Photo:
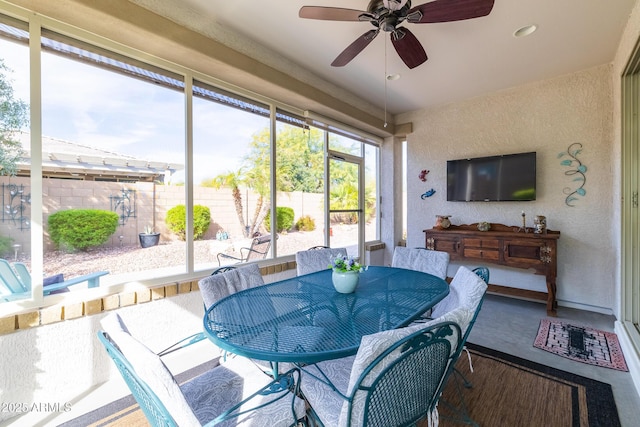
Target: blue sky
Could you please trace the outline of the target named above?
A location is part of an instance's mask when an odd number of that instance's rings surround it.
[[[184,164],[184,98],[183,93],[44,52],[43,57],[43,135],[99,148],[148,160]],[[269,125],[268,119],[213,103],[197,100],[194,104],[194,179],[196,183],[200,181],[238,168],[245,146],[251,141],[252,135]],[[0,39],[0,56],[14,72],[11,76],[16,97],[29,102],[28,67],[28,52],[26,46]]]

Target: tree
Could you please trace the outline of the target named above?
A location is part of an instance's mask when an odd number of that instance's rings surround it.
[[[0,175],[15,175],[17,172],[17,161],[24,155],[20,142],[14,138],[14,134],[28,125],[28,106],[25,102],[14,98],[14,93],[8,75],[12,70],[7,67],[2,59],[0,59]]]

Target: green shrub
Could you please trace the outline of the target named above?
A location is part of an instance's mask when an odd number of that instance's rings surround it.
[[[278,233],[291,229],[293,225],[294,219],[294,212],[293,208],[287,207],[276,207],[276,228]],[[268,232],[270,232],[271,221],[270,216],[271,211],[269,211],[265,218],[265,227]]]
[[[314,219],[308,215],[300,218],[299,219],[296,224],[296,228],[300,231],[312,231],[316,228]]]
[[[186,210],[185,205],[178,205],[168,210],[165,221],[169,229],[176,234],[182,241],[186,240]],[[200,205],[194,205],[194,221],[193,232],[195,240],[201,239],[207,231],[210,225],[211,216],[210,215],[210,210],[208,207]]]
[[[117,228],[119,220],[118,215],[114,212],[104,210],[88,209],[73,209],[56,212],[48,217],[49,234],[56,247],[63,250],[84,250],[101,245],[108,241],[109,237],[114,234]]]
[[[13,240],[12,238],[3,236],[0,236],[0,255],[3,255],[11,253]]]

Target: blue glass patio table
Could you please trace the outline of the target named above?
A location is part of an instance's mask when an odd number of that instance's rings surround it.
[[[448,294],[449,286],[445,281],[435,276],[416,271],[387,267],[369,267],[367,271],[362,272],[355,293],[342,294],[335,291],[332,282],[330,269],[248,289],[235,293],[213,304],[206,312],[204,318],[205,334],[220,348],[241,356],[273,362],[291,362],[299,364],[307,364],[354,355],[358,349],[362,336],[407,325],[431,308]]]

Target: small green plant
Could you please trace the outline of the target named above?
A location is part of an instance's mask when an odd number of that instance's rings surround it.
[[[186,210],[185,205],[178,205],[168,210],[165,220],[168,228],[177,235],[182,240],[186,240]],[[200,205],[194,205],[193,216],[194,217],[193,221],[194,223],[193,228],[194,240],[201,239],[207,231],[210,225],[210,210],[208,207]]]
[[[143,234],[155,234],[153,226],[149,224],[144,227]]]
[[[110,211],[93,209],[71,209],[57,212],[49,216],[48,220],[49,232],[50,237],[58,249],[70,251],[84,250],[101,245],[107,242],[110,236],[114,234],[117,228],[119,219],[118,214]]]
[[[296,229],[300,231],[312,231],[316,228],[314,219],[312,218],[308,215],[307,215],[298,219],[296,223]]]
[[[294,212],[293,208],[287,207],[276,207],[276,227],[278,234],[288,230],[292,228],[294,220]],[[265,218],[264,222],[266,230],[270,232],[271,221],[270,216],[270,212],[268,212]]]
[[[13,239],[9,237],[4,236],[0,236],[0,254],[4,255],[10,253],[10,252],[12,248]]]

